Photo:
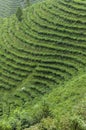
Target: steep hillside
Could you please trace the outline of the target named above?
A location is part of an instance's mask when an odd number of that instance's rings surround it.
[[[23,8],[27,6],[27,2],[28,0],[0,0],[0,17],[7,17],[11,15],[16,13],[18,7],[19,7]],[[36,0],[29,0],[30,3],[30,4],[40,1],[43,1],[41,0],[36,1],[38,0]]]
[[[74,78],[70,81],[65,84],[65,85],[58,87],[52,91],[49,95],[46,95],[43,100],[49,104],[49,107],[54,116],[54,122],[52,118],[48,117],[41,120],[40,119],[40,123],[35,124],[37,125],[32,126],[28,129],[24,129],[27,130],[43,130],[48,129],[46,130],[53,130],[54,127],[55,128],[55,124],[58,128],[54,130],[58,130],[57,129],[62,130],[86,130],[86,74],[80,74],[80,75]],[[42,102],[38,102],[38,105],[34,105],[33,107],[35,110],[35,108],[39,110],[39,108],[42,104]],[[77,122],[78,126],[77,124],[76,129],[74,128]],[[55,123],[56,119],[58,121]],[[52,128],[52,129],[50,129],[51,126]],[[42,126],[43,128],[40,127]],[[45,129],[43,129],[44,127]],[[80,128],[81,127],[83,128]],[[56,124],[57,123],[57,125]]]
[[[10,16],[10,15],[15,13],[18,7],[23,7],[24,9],[26,2],[23,1],[25,0],[0,0],[0,17],[5,17]]]
[[[0,20],[0,98],[0,112],[1,122],[5,122],[4,126],[7,126],[9,124],[14,128],[16,127],[18,120],[21,122],[22,126],[26,127],[30,125],[26,119],[26,110],[28,110],[28,116],[32,114],[33,118],[32,125],[35,121],[34,118],[33,104],[41,100],[45,95],[50,93],[54,89],[58,88],[78,75],[85,74],[86,67],[86,9],[85,4],[86,6],[86,1],[80,0],[79,1],[75,0],[71,1],[63,0],[62,1],[58,0],[47,0],[40,3],[35,4],[23,11],[23,18],[20,23],[14,15],[8,19]],[[86,87],[82,89],[85,90]],[[26,121],[24,125],[24,120]],[[23,120],[23,123],[20,121]],[[83,96],[83,91],[82,94]]]

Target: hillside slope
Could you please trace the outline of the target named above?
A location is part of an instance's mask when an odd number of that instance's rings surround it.
[[[45,96],[43,100],[49,104],[50,111],[52,112],[54,116],[54,120],[56,121],[57,119],[57,129],[54,130],[60,129],[58,130],[85,130],[86,128],[86,72],[85,74],[81,74],[78,76],[72,79],[66,83],[65,84],[65,85],[59,87],[53,90],[50,94]],[[43,125],[43,128],[49,128],[46,130],[50,130],[50,128],[52,125],[53,120],[49,120],[51,119],[49,117],[44,119],[45,121],[43,122],[43,118],[40,122],[28,129],[24,129],[27,130],[43,130],[45,129],[41,129],[39,126]],[[76,119],[76,116],[78,120],[79,118],[83,121],[81,123],[79,119],[79,126],[77,124],[77,127],[82,127],[80,125],[84,126],[83,127],[82,129],[78,128],[74,129],[74,126],[70,123],[75,123],[70,120]],[[35,106],[34,104],[33,109],[39,110],[40,106],[42,105],[42,101],[40,102],[38,102]],[[54,128],[55,127],[54,125],[56,124],[53,124]],[[49,122],[50,121],[50,124]]]
[[[25,8],[27,5],[27,0],[0,0],[0,17],[4,17],[3,18],[11,16],[11,15],[16,13],[18,7]],[[30,4],[35,3],[39,1],[43,1],[41,0],[29,0]]]
[[[74,0],[69,2],[64,0],[60,1],[61,0],[47,0],[43,2],[33,5],[25,10],[24,10],[23,14],[23,18],[20,23],[14,15],[8,19],[1,20],[0,25],[0,98],[0,114],[2,121],[7,119],[11,120],[12,115],[14,124],[17,123],[18,117],[20,114],[16,112],[24,112],[27,108],[31,113],[31,109],[34,103],[36,103],[46,95],[44,94],[49,94],[52,90],[59,87],[64,84],[70,80],[74,77],[80,74],[85,73],[86,67],[86,7],[83,5],[86,5],[86,1],[78,0],[80,1]]]
[[[25,0],[3,0],[5,1],[1,0],[0,1],[0,17],[7,17],[15,13],[18,7],[23,7],[24,8],[26,4],[27,3],[23,1]]]

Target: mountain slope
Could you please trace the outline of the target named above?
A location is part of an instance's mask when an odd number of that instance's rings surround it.
[[[7,17],[15,13],[18,7],[23,7],[24,9],[26,2],[23,1],[25,0],[3,0],[5,1],[1,0],[0,1],[0,17]]]
[[[60,129],[58,130],[75,130],[74,127],[75,124],[72,124],[74,119],[77,123],[77,121],[76,119],[81,119],[83,121],[81,122],[80,121],[78,122],[79,124],[80,122],[79,127],[78,124],[76,130],[84,130],[86,129],[86,79],[86,72],[85,74],[81,74],[76,77],[75,77],[66,83],[65,84],[65,85],[59,87],[53,90],[50,94],[45,96],[43,100],[49,104],[50,111],[53,113],[54,117],[55,122],[57,119],[57,129],[54,130]],[[49,130],[52,125],[53,125],[54,128],[56,123],[52,124],[53,121],[51,117],[51,120],[49,117],[44,119],[46,121],[43,123],[43,118],[40,122],[28,129],[24,129],[27,130],[41,130],[41,126],[40,128],[39,126],[43,125],[43,128],[47,128],[47,126]],[[38,109],[39,111],[39,107],[42,105],[42,101],[40,104],[38,101],[38,105],[34,105],[33,108],[37,110]],[[82,124],[83,128],[81,129],[80,128]],[[51,122],[49,123],[50,120]]]
[[[3,18],[11,16],[11,15],[16,13],[18,7],[19,7],[23,8],[27,6],[27,2],[28,0],[3,0],[5,1],[1,0],[0,1],[0,17],[4,17]],[[30,4],[40,1],[38,0],[39,1],[35,0],[29,0],[30,3],[32,3]],[[40,0],[41,1],[43,0]]]
[[[8,116],[9,120],[13,112],[18,109],[21,111],[25,110],[33,105],[35,101],[36,104],[40,98],[42,99],[45,94],[49,94],[54,88],[57,88],[79,74],[80,73],[85,73],[86,67],[86,25],[86,11],[85,6],[86,2],[81,0],[80,1],[74,0],[69,2],[64,0],[61,1],[57,0],[48,0],[41,3],[35,4],[23,11],[23,18],[20,23],[14,15],[8,19],[1,20],[0,25],[0,82],[0,97],[1,95],[0,103],[1,109],[0,114],[3,120],[5,116]],[[18,117],[16,116],[13,118],[18,119]],[[31,113],[31,108],[30,111]]]

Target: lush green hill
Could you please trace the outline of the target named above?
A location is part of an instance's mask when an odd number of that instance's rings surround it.
[[[23,1],[25,0],[3,0],[5,1],[1,0],[0,1],[0,17],[5,17],[10,16],[10,15],[15,13],[18,7],[23,7],[24,9],[26,2]]]
[[[18,7],[24,8],[27,4],[27,2],[28,0],[0,0],[0,17],[7,17],[11,15],[16,13]],[[35,2],[41,1],[43,0],[29,0],[30,3],[31,4]]]
[[[42,125],[43,128],[48,128],[47,130],[54,130],[49,127],[55,127],[56,124],[57,128],[55,130],[59,129],[59,130],[86,130],[86,74],[81,74],[76,77],[75,77],[65,84],[65,85],[58,87],[51,92],[50,94],[45,96],[44,99],[45,102],[48,103],[50,110],[53,114],[54,116],[54,122],[50,117],[42,119],[41,121],[32,127],[28,129],[24,129],[27,130],[46,130],[38,127]],[[38,102],[38,105],[34,105],[34,109],[41,108],[42,102]],[[75,123],[76,123],[78,123],[76,129],[74,129],[74,128]],[[54,123],[55,121],[56,121],[58,122]],[[74,124],[73,120],[75,122]]]
[[[35,111],[32,105],[36,104],[45,97],[47,101],[48,100],[45,95],[50,95],[49,100],[55,104],[54,114],[56,110],[56,116],[58,116],[57,111],[58,102],[53,101],[55,96],[54,97],[54,93],[58,95],[57,99],[61,97],[60,91],[63,95],[63,98],[67,97],[66,92],[69,93],[68,97],[70,97],[68,106],[70,107],[71,103],[69,102],[71,101],[70,92],[73,88],[66,86],[65,89],[59,87],[64,85],[76,77],[85,74],[86,67],[86,9],[85,4],[86,6],[86,1],[81,0],[77,1],[77,0],[70,1],[62,0],[63,1],[57,0],[46,0],[46,1],[32,5],[31,7],[27,8],[23,11],[23,18],[20,23],[17,18],[13,16],[8,19],[0,20],[0,98],[0,111],[1,125],[7,128],[11,126],[13,128],[17,127],[19,121],[22,127],[27,127],[37,122],[41,118],[36,114],[40,113],[40,108],[35,108]],[[86,88],[82,84],[82,90],[79,97],[79,94],[77,99],[75,95],[74,106],[77,102],[78,98],[80,99],[84,96]],[[64,103],[64,99],[58,109],[62,110]],[[75,92],[77,89],[77,83],[74,90]],[[52,103],[50,107],[52,109]],[[53,94],[50,92],[54,91]]]

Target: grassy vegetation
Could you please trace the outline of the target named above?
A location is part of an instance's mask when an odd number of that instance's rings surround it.
[[[86,74],[80,74],[78,77],[74,78],[70,81],[66,83],[65,84],[65,85],[59,87],[53,90],[50,94],[45,96],[42,100],[43,101],[44,101],[48,104],[50,113],[48,117],[44,118],[44,116],[40,121],[40,123],[38,123],[30,128],[24,130],[46,130],[44,129],[50,130],[54,130],[52,129],[58,130],[56,129],[63,130],[85,130],[86,128],[86,90],[86,83],[85,78],[86,80]],[[40,106],[44,104],[41,101],[40,103],[39,101],[38,106],[34,105],[35,109],[36,107],[41,108]],[[54,120],[53,118],[54,116]]]
[[[19,130],[30,127],[32,125],[37,124],[34,128],[39,127],[44,130],[45,129],[51,130],[55,129],[64,130],[86,130],[86,126],[80,125],[80,127],[74,128],[72,127],[74,126],[73,121],[76,121],[74,116],[75,110],[73,111],[74,107],[83,99],[85,102],[86,86],[86,33],[86,11],[85,4],[86,6],[86,1],[80,0],[79,1],[75,0],[70,1],[62,0],[48,0],[36,3],[23,10],[22,22],[18,21],[15,15],[11,16],[10,18],[0,19],[0,98],[0,130],[11,130],[15,129]],[[45,122],[50,122],[55,122],[55,128],[41,128],[45,126]],[[84,125],[86,121],[82,114],[81,123],[83,119]],[[70,125],[66,128],[67,123]],[[2,13],[6,16],[8,14]],[[11,3],[7,1],[9,5]],[[16,5],[14,8],[18,6]],[[7,13],[10,11],[6,11]],[[74,117],[73,119],[70,118]]]

